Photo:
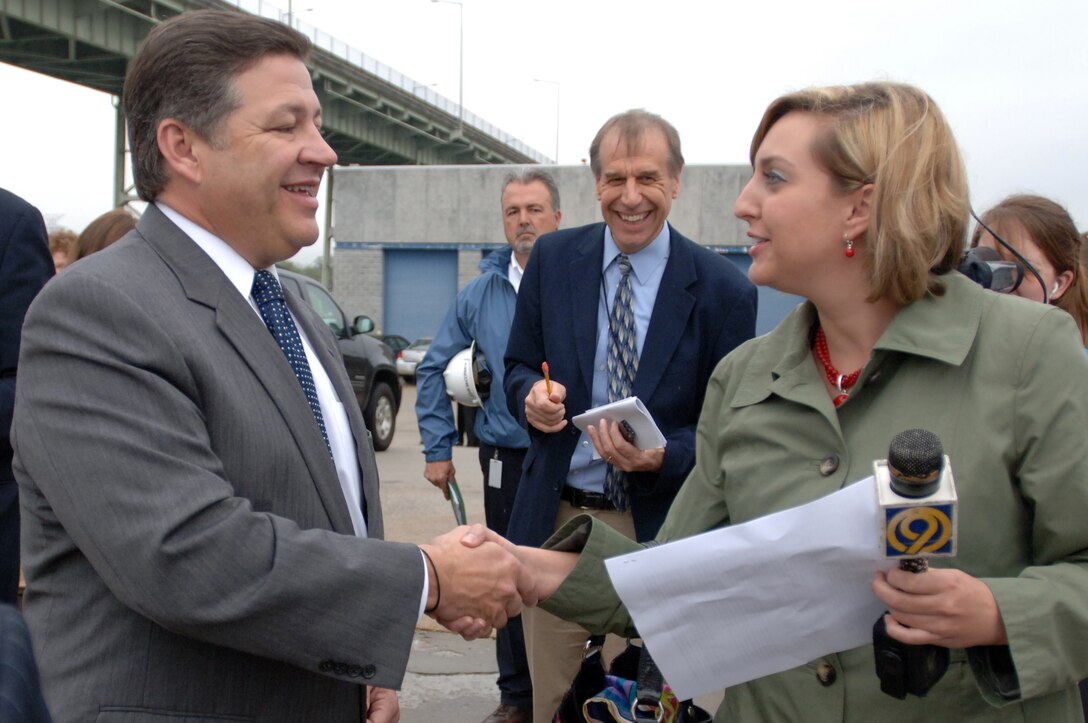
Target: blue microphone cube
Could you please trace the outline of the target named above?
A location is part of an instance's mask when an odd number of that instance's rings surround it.
[[[887,460],[876,460],[874,470],[880,511],[881,543],[888,559],[954,556],[956,552],[957,530],[957,495],[949,461],[946,454],[937,489],[927,496],[914,498],[901,495],[893,489]]]

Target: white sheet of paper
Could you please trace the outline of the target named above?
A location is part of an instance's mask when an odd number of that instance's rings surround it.
[[[884,558],[880,538],[875,480],[871,476],[810,504],[605,561],[613,584],[665,678],[682,700],[793,668],[816,658],[871,642],[872,626],[885,609],[871,591],[872,573],[895,566]]]

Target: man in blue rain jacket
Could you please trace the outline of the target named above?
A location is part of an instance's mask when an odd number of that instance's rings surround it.
[[[426,356],[417,369],[417,414],[426,460],[424,476],[448,497],[448,483],[456,475],[451,452],[459,437],[442,373],[454,356],[475,342],[478,357],[492,376],[489,392],[475,416],[474,431],[480,442],[479,457],[485,484],[485,519],[488,527],[505,536],[529,440],[527,432],[509,412],[503,388],[504,356],[514,316],[516,297],[524,268],[538,236],[557,230],[561,216],[558,188],[550,175],[535,168],[506,176],[501,195],[504,230],[510,247],[494,251],[479,263],[482,274],[461,290],[438,330]],[[532,690],[520,617],[497,632],[496,647],[499,672],[500,706],[484,723],[525,723],[532,720]]]

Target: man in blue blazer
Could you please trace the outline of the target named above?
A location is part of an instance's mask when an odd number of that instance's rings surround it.
[[[515,543],[538,546],[573,515],[588,511],[640,541],[653,538],[695,458],[695,428],[709,376],[720,359],[755,333],[756,289],[729,261],[684,237],[666,222],[673,200],[679,195],[683,160],[677,131],[661,117],[637,109],[614,116],[600,129],[589,150],[604,222],[547,235],[537,243],[524,274],[506,357],[505,391],[512,412],[527,428],[532,438],[507,535]],[[668,442],[661,448],[642,450],[625,440],[617,426],[605,423],[583,434],[570,422],[574,416],[609,401],[609,345],[628,333],[617,327],[616,289],[628,286],[638,362],[629,393],[644,402]],[[537,609],[525,609],[524,626],[534,690],[534,720],[549,720],[579,664],[586,631]],[[549,364],[550,381],[542,374],[542,362]]]
[[[0,188],[0,603],[16,604],[19,573],[19,512],[17,486],[11,467],[13,453],[9,437],[14,408],[17,363],[20,349],[20,335],[26,311],[37,294],[54,273],[45,226],[38,210],[22,199]]]

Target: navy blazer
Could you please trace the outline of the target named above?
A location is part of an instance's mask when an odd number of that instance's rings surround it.
[[[580,434],[570,419],[590,408],[602,267],[605,223],[546,234],[536,244],[522,279],[505,362],[506,372],[504,387],[512,414],[529,429],[531,440],[508,531],[509,540],[538,547],[552,534],[570,462]],[[658,473],[631,473],[631,510],[638,540],[652,539],[680,487],[695,462],[694,433],[708,380],[719,360],[755,333],[757,290],[729,260],[690,241],[670,226],[670,251],[645,338],[632,393],[646,405],[667,440],[663,465]],[[566,386],[567,428],[548,435],[528,425],[523,403],[533,384],[542,378],[541,362],[548,361],[551,378]]]
[[[17,599],[19,572],[19,512],[17,487],[12,470],[13,452],[9,436],[13,417],[17,366],[20,347],[21,330],[26,312],[32,301],[54,272],[45,226],[40,212],[21,198],[0,188],[0,602],[14,604]]]
[[[18,721],[22,723],[53,723],[41,691],[39,675],[27,626],[20,612],[13,606],[0,603],[0,721]]]
[[[0,482],[15,481],[11,470],[12,452],[9,437],[13,411],[17,364],[20,346],[20,332],[27,309],[39,291],[54,274],[54,269],[44,223],[38,210],[22,199],[0,188]]]

